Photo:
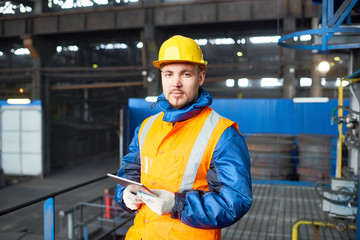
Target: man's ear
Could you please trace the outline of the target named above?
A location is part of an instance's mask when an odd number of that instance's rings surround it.
[[[201,71],[199,75],[199,86],[202,86],[205,80],[205,75],[206,75],[205,71]]]

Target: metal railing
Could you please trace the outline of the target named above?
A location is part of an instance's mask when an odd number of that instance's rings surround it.
[[[97,197],[88,202],[78,202],[75,207],[66,210],[62,210],[59,212],[60,220],[60,229],[64,229],[64,218],[67,218],[67,238],[72,240],[75,235],[73,229],[78,229],[79,235],[81,239],[88,239],[87,225],[94,219],[105,221],[103,217],[103,212],[97,214],[90,218],[84,219],[83,211],[85,207],[90,207],[110,210],[115,214],[115,218],[107,221],[111,221],[113,225],[110,229],[108,227],[106,233],[96,239],[106,239],[110,235],[130,221],[134,217],[125,212],[124,212],[118,214],[118,207],[108,206],[104,206],[102,197]],[[96,182],[98,182],[107,178],[107,176],[103,176],[60,190],[14,206],[0,211],[0,216],[8,214],[24,208],[40,202],[44,201],[44,239],[49,240],[55,239],[55,214],[54,201],[55,197],[60,195]],[[77,210],[79,213],[79,219],[75,218]],[[63,231],[60,235],[66,235]],[[100,201],[100,204],[94,203]]]

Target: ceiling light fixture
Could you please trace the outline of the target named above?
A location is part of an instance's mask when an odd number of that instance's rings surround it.
[[[7,103],[10,104],[30,104],[31,102],[31,100],[27,98],[9,98],[8,100],[7,98]]]

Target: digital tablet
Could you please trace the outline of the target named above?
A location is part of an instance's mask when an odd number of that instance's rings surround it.
[[[129,186],[129,190],[133,193],[136,194],[140,191],[141,192],[149,195],[155,197],[157,197],[152,191],[142,184],[125,178],[119,177],[119,176],[108,173],[107,172],[107,176],[113,179],[118,183],[124,187],[126,187],[125,188]]]

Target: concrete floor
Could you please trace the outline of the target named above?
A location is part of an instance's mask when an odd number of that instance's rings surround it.
[[[294,223],[302,218],[315,221],[327,221],[335,222],[322,211],[320,206],[321,200],[315,193],[313,187],[269,184],[253,184],[253,194],[254,200],[251,210],[240,221],[229,227],[222,230],[222,240],[239,239],[278,239],[282,240],[291,239],[291,230]],[[119,166],[119,159],[113,155],[106,155],[83,165],[64,169],[60,169],[44,179],[34,178],[22,179],[17,183],[0,189],[0,211],[25,202],[87,181],[104,175],[108,172],[116,172]],[[43,239],[43,202],[42,202],[0,217],[0,240],[29,239]],[[67,239],[68,232],[66,227],[68,222],[66,218],[60,218],[59,211],[73,209],[76,204],[83,202],[87,204],[92,199],[103,196],[105,189],[110,189],[114,187],[114,183],[110,178],[61,195],[55,198],[55,227],[56,239]],[[356,231],[349,229],[341,233],[332,228],[319,228],[319,239],[333,240],[342,239],[356,239]],[[314,239],[314,227],[304,225],[299,228],[299,239]],[[109,229],[116,224],[110,219],[103,219],[101,227]],[[94,221],[85,228],[90,232],[94,229],[93,225],[99,226],[99,222]],[[130,218],[133,216],[124,214],[124,218]],[[94,235],[88,239],[99,239]],[[131,220],[125,227],[125,231],[130,224]],[[96,202],[91,208],[97,207]],[[123,229],[117,232],[125,233]]]

